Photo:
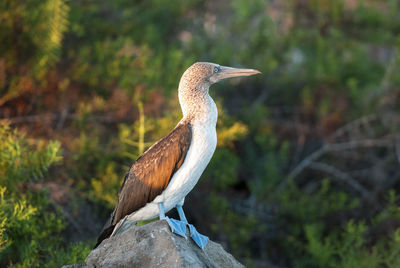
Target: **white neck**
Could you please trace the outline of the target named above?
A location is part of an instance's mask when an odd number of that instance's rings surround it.
[[[188,121],[193,124],[208,124],[211,126],[215,127],[216,125],[218,114],[217,108],[215,103],[209,94],[209,85],[203,84],[199,84],[193,87],[190,87],[185,83],[181,81],[179,88],[179,100],[181,107],[183,115],[182,121]]]

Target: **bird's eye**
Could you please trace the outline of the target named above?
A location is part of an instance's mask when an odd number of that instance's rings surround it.
[[[220,69],[220,68],[216,66],[215,68],[214,66],[214,73],[218,73]]]

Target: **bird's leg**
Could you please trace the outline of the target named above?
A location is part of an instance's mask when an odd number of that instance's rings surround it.
[[[161,220],[166,218],[165,214],[165,210],[164,207],[163,202],[159,202],[161,203],[158,203],[159,213],[159,219]]]
[[[160,220],[161,220],[165,219],[170,227],[172,232],[177,234],[181,236],[186,238],[186,224],[178,220],[173,219],[166,216],[165,215],[165,211],[163,202],[159,202],[161,203],[158,203],[159,212],[159,216]]]
[[[188,224],[188,222],[186,218],[183,210],[182,205],[177,205],[176,208],[179,215],[181,221],[187,224]]]
[[[176,208],[180,217],[181,221],[189,225],[190,235],[191,237],[198,246],[202,249],[204,249],[207,244],[209,240],[209,238],[197,232],[196,228],[191,224],[188,224],[188,222],[186,218],[183,210],[182,205],[177,205]]]

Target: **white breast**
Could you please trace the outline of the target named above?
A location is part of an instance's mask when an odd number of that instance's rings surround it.
[[[136,222],[138,221],[151,219],[159,216],[158,203],[163,202],[166,213],[178,204],[183,204],[184,198],[194,187],[197,183],[201,175],[211,159],[216,147],[217,142],[216,125],[218,114],[216,106],[213,100],[209,96],[209,101],[205,113],[191,121],[192,129],[192,140],[188,152],[182,165],[174,175],[166,189],[149,204],[128,216],[128,220]]]
[[[166,210],[169,210],[176,206],[179,202],[183,202],[184,197],[192,190],[197,183],[201,175],[211,159],[216,147],[217,140],[215,127],[213,127],[202,125],[194,125],[192,128],[192,142],[183,164],[173,176],[169,185],[162,195],[155,199],[156,204],[157,203],[163,200]]]

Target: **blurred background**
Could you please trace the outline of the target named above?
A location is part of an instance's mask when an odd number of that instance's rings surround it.
[[[219,107],[218,146],[213,158],[198,184],[186,199],[185,208],[188,218],[200,231],[221,244],[247,267],[400,267],[400,56],[400,3],[396,0],[231,0],[204,1],[134,0],[97,1],[89,0],[1,0],[0,8],[0,267],[56,267],[70,263],[82,263],[93,246],[98,234],[116,203],[118,190],[131,163],[148,147],[171,130],[182,117],[176,94],[180,76],[195,61],[208,61],[228,66],[255,68],[264,74],[250,78],[229,80],[212,87],[210,92]]]

